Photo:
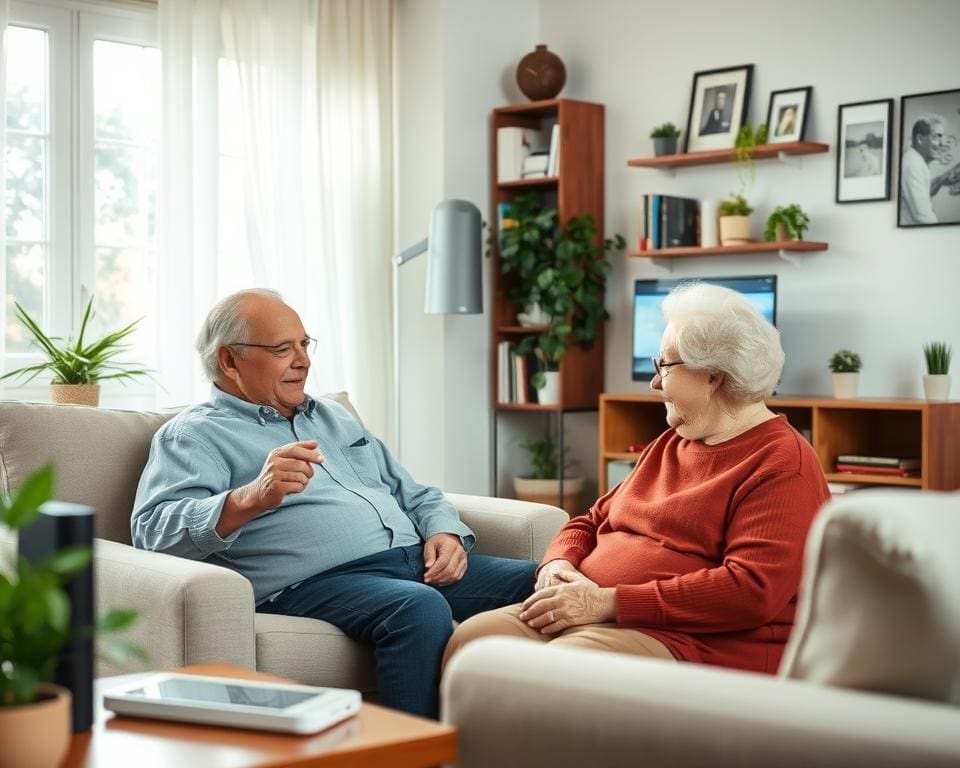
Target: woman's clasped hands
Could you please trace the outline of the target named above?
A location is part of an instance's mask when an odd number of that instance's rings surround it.
[[[553,560],[546,564],[539,572],[534,593],[522,604],[519,618],[533,628],[545,634],[555,634],[573,626],[602,623],[616,620],[615,588],[602,588],[579,571],[568,560]]]

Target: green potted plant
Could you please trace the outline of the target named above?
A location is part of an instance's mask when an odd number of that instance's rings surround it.
[[[754,127],[750,121],[746,121],[739,130],[735,141],[735,164],[742,191],[755,180],[755,170],[753,158],[753,151],[755,147],[766,144],[768,135],[768,130],[765,124]]]
[[[676,154],[677,150],[678,139],[680,135],[679,129],[670,121],[654,127],[649,136],[654,140],[654,152],[655,156],[659,156]]]
[[[750,235],[751,225],[750,216],[753,210],[743,195],[735,194],[720,203],[719,210],[720,214],[719,225],[721,245],[742,245],[751,241]]]
[[[563,500],[560,499],[559,476],[559,463],[556,446],[548,429],[540,439],[520,441],[520,445],[528,454],[531,472],[522,476],[514,476],[513,481],[515,494],[519,499],[546,504],[563,508],[571,517],[581,513],[580,504],[584,482],[584,478],[574,472],[573,462],[564,461]]]
[[[857,396],[859,373],[862,366],[861,357],[856,352],[846,349],[841,349],[834,353],[829,361],[829,368],[832,373],[834,396],[839,399],[851,399]]]
[[[69,745],[72,728],[70,691],[49,683],[61,652],[69,637],[70,602],[62,586],[74,575],[89,565],[92,553],[89,547],[69,547],[61,549],[41,562],[32,564],[21,558],[0,567],[0,740],[3,766],[57,766]],[[12,498],[0,497],[0,524],[18,532],[37,518],[44,503],[50,499],[54,480],[53,467],[47,464],[28,478]],[[135,620],[136,612],[119,610],[105,614],[90,631],[111,632],[128,626]],[[121,663],[133,656],[144,658],[143,650],[123,640],[113,640],[103,649],[111,661]]]
[[[28,382],[45,371],[52,375],[50,390],[52,402],[95,406],[99,404],[100,381],[115,379],[124,381],[149,374],[147,370],[135,367],[136,364],[118,362],[115,358],[129,346],[122,343],[137,327],[139,320],[89,343],[85,339],[88,325],[94,316],[92,298],[87,302],[76,341],[47,335],[19,303],[15,303],[16,315],[33,337],[33,344],[38,347],[46,359],[40,363],[15,370],[0,377],[0,381],[15,376],[22,376]]]
[[[523,355],[534,352],[541,367],[531,377],[531,383],[538,391],[549,387],[546,395],[540,393],[537,400],[543,404],[558,402],[556,395],[559,364],[571,344],[592,347],[599,329],[609,316],[604,305],[604,292],[610,264],[606,253],[624,248],[626,240],[619,234],[598,242],[596,223],[590,213],[574,217],[561,226],[556,208],[544,206],[536,194],[517,195],[510,203],[507,214],[514,224],[498,234],[502,273],[508,278],[507,296],[518,310],[528,314],[534,306],[547,320],[546,327],[538,333],[526,336],[517,344],[516,353]]]
[[[784,206],[777,206],[767,219],[765,234],[765,240],[769,242],[782,242],[788,240],[802,240],[803,232],[809,227],[810,221],[809,216],[803,212],[799,205],[795,204]]]
[[[926,399],[931,400],[948,400],[951,381],[949,371],[952,355],[952,348],[945,342],[931,342],[923,347],[927,370],[923,378],[923,383]]]

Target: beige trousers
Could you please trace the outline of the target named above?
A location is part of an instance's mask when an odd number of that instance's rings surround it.
[[[489,636],[507,636],[525,638],[545,643],[549,642],[566,647],[579,647],[674,661],[675,657],[663,643],[639,631],[620,627],[613,623],[583,625],[569,628],[554,635],[543,634],[519,619],[520,604],[516,604],[478,614],[462,623],[457,627],[446,647],[443,662],[444,666],[463,645],[477,638]]]

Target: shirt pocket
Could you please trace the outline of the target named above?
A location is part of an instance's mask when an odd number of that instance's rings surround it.
[[[362,444],[353,444],[341,447],[341,451],[348,462],[364,485],[375,488],[382,485],[379,468],[372,444],[367,441]]]

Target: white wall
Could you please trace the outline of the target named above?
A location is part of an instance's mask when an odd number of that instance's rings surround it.
[[[672,174],[626,167],[627,158],[652,155],[649,128],[667,119],[685,126],[694,71],[747,63],[755,65],[749,118],[764,122],[770,91],[812,84],[813,96],[806,137],[831,144],[831,153],[804,157],[799,168],[761,160],[748,196],[757,207],[754,236],[759,239],[764,218],[774,206],[797,201],[813,218],[807,239],[828,241],[829,251],[806,255],[798,268],[770,256],[677,259],[671,271],[640,259],[617,259],[606,303],[613,317],[607,329],[606,391],[642,391],[645,385],[630,381],[630,303],[634,278],[776,273],[780,276],[779,320],[787,361],[781,393],[828,394],[827,358],[838,347],[852,347],[863,356],[861,395],[921,397],[922,343],[943,338],[960,351],[960,304],[953,299],[960,282],[960,226],[896,229],[896,194],[890,202],[835,205],[836,120],[838,104],[960,87],[960,64],[953,32],[960,27],[960,1],[919,0],[908,5],[890,0],[811,0],[805,4],[738,1],[687,0],[681,13],[676,5],[630,0],[471,3],[466,0],[404,0],[400,3],[401,41],[399,112],[402,126],[408,111],[426,103],[440,134],[431,150],[429,177],[442,176],[435,195],[473,198],[487,217],[488,115],[493,107],[524,99],[512,89],[516,61],[540,41],[563,57],[569,78],[562,95],[606,104],[606,230],[636,240],[636,210],[644,192],[721,198],[738,188],[733,165],[683,169]],[[450,490],[486,492],[489,412],[488,379],[489,321],[481,318],[447,318],[439,350],[414,350],[443,381],[441,401],[432,385],[413,404],[404,394],[404,409],[430,413],[430,421],[418,425],[430,438],[403,455],[410,468]],[[577,416],[566,424],[584,468],[593,476],[596,436],[594,418]],[[444,36],[442,46],[408,23],[426,7],[441,20],[426,25]],[[409,83],[410,66],[419,59],[436,67],[428,78]],[[406,223],[404,216],[404,143],[401,135],[401,234]],[[424,200],[416,215],[426,217],[433,202]],[[403,446],[414,443],[407,418]],[[405,308],[404,325],[420,308]],[[503,465],[516,462],[516,453],[500,459]],[[431,164],[442,155],[442,171]],[[899,127],[899,100],[893,117]],[[442,68],[442,83],[432,76]]]

